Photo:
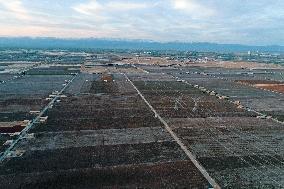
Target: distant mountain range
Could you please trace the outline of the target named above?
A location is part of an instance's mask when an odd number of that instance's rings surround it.
[[[249,51],[272,52],[284,52],[284,46],[254,46],[234,44],[201,43],[193,43],[171,42],[164,43],[160,42],[147,41],[141,40],[129,40],[107,39],[85,38],[87,39],[70,39],[48,38],[41,38],[19,37],[12,38],[10,37],[0,37],[0,48],[32,48],[55,49],[107,49],[118,49],[141,50],[167,50],[190,51],[199,51],[222,52],[245,52]]]

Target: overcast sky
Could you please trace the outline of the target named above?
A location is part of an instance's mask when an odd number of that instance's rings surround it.
[[[85,38],[89,37],[104,38],[141,39],[159,41],[207,42],[248,44],[255,45],[269,45],[273,44],[284,45],[284,0],[0,0],[0,36],[18,36],[76,38]]]

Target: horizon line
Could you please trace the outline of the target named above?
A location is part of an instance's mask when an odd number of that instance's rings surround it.
[[[134,42],[139,42],[154,43],[167,44],[172,43],[191,44],[206,44],[225,45],[237,45],[242,46],[265,47],[276,47],[274,46],[280,47],[284,47],[284,43],[283,45],[277,44],[264,44],[260,45],[252,44],[232,43],[220,43],[216,42],[198,41],[181,41],[177,40],[173,41],[163,41],[147,39],[135,39],[121,38],[117,38],[89,37],[81,37],[83,38],[77,37],[65,37],[67,38],[61,37],[41,36],[0,36],[0,38],[4,38],[9,39],[7,38],[14,39],[26,38],[33,39],[48,39],[67,40],[75,40],[75,41],[92,39],[95,40],[115,41]]]

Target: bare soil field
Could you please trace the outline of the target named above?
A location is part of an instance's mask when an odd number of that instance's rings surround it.
[[[175,162],[162,162],[154,164],[121,165],[121,166],[110,167],[92,168],[81,169],[61,170],[51,172],[29,173],[17,175],[18,179],[17,180],[13,179],[14,175],[0,176],[0,183],[8,187],[6,189],[20,188],[27,189],[31,188],[38,189],[55,188],[70,189],[83,188],[85,189],[102,188],[177,188],[175,187],[190,188],[207,189],[209,185],[206,180],[196,169],[191,161],[177,161]]]
[[[239,68],[244,69],[284,69],[281,65],[269,64],[260,63],[254,62],[241,62],[223,61],[209,61],[207,62],[198,63],[192,62],[187,63],[187,65],[192,66],[207,67],[205,68],[216,67],[231,69],[235,69]]]
[[[95,66],[91,67],[87,67],[89,68],[83,67],[82,66],[81,71],[84,73],[98,74],[111,73],[143,73],[143,70],[132,67],[128,68],[112,66],[113,67],[103,66]]]
[[[251,85],[257,88],[269,90],[279,92],[284,93],[284,83],[275,81],[259,80],[238,80],[240,81],[235,81],[239,83]]]
[[[47,111],[41,115],[44,119],[33,124],[31,129],[19,137],[13,148],[6,151],[4,160],[0,163],[0,186],[13,189],[18,188],[188,188],[211,188],[212,180],[205,176],[207,174],[223,188],[281,188],[284,184],[283,164],[284,160],[284,130],[282,124],[267,116],[262,116],[251,110],[266,111],[266,115],[283,116],[283,95],[255,87],[265,87],[273,85],[282,85],[281,79],[282,73],[281,68],[277,67],[277,76],[273,76],[274,65],[239,62],[181,62],[163,58],[135,57],[122,60],[128,64],[113,63],[106,57],[106,62],[90,62],[81,68],[82,73],[72,75],[71,72],[78,71],[78,66],[59,66],[43,67],[29,71],[31,75],[27,75],[0,86],[1,91],[0,100],[0,125],[7,127],[25,119],[34,119],[35,115],[30,114],[29,110],[40,110],[45,107]],[[47,107],[46,97],[63,88],[63,92]],[[6,135],[0,135],[0,145],[10,139],[17,139]],[[66,84],[74,75],[75,79],[65,88]],[[3,146],[0,150],[6,150],[9,145]]]
[[[235,68],[248,69],[284,69],[282,65],[269,64],[253,62],[245,62],[241,61],[237,62],[227,61],[212,61],[196,62],[198,61],[192,62],[182,62],[174,60],[172,60],[162,57],[133,57],[128,59],[123,60],[123,62],[130,64],[152,65],[170,66],[171,65],[183,65],[196,67],[215,68],[213,67],[218,68],[218,67],[222,68],[237,69]]]

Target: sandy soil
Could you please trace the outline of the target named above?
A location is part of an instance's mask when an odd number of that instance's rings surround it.
[[[284,69],[282,66],[273,64],[269,64],[253,62],[243,62],[223,61],[217,61],[197,62],[182,62],[174,60],[170,60],[166,58],[160,57],[134,57],[132,58],[123,60],[124,63],[133,64],[157,65],[171,65],[175,64],[191,66],[208,67],[214,67],[229,68],[233,68],[238,69],[236,68],[251,69]]]
[[[282,66],[273,64],[268,64],[253,62],[241,62],[223,61],[207,61],[209,62],[199,63],[192,63],[194,62],[188,63],[188,65],[204,67],[214,67],[231,68],[235,68],[235,69],[239,68],[248,69],[284,69]]]
[[[242,84],[252,85],[251,86],[258,88],[265,89],[278,92],[284,93],[284,84],[280,82],[276,81],[267,81],[263,80],[265,81],[259,80],[238,80],[240,81],[235,81]]]
[[[253,86],[255,86],[255,87],[269,90],[279,92],[284,93],[284,84],[257,84]]]

